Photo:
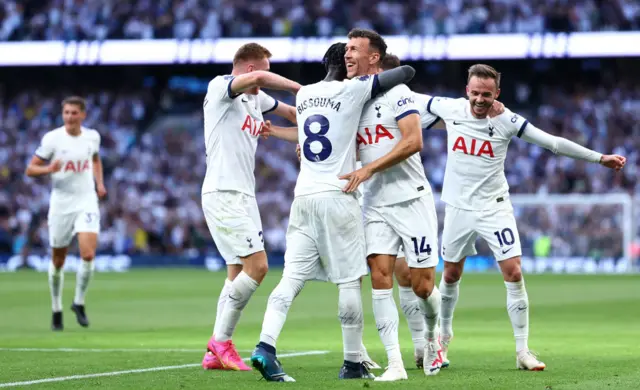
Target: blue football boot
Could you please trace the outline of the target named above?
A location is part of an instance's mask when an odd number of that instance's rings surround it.
[[[277,382],[295,382],[295,379],[294,379],[285,373],[280,362],[276,357],[275,348],[267,344],[261,342],[256,347],[251,356],[251,360],[253,367],[259,371],[265,380]]]
[[[370,373],[366,366],[362,363],[358,363],[347,361],[345,360],[339,374],[339,379],[375,379],[374,375]]]

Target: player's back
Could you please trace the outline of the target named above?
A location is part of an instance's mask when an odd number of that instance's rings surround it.
[[[356,134],[361,113],[365,103],[369,100],[373,89],[377,88],[377,76],[364,76],[355,79],[344,81],[323,81],[302,87],[298,92],[296,102],[299,143],[301,147],[301,168],[295,191],[295,196],[307,195],[327,191],[341,191],[347,182],[337,178],[356,169]]]

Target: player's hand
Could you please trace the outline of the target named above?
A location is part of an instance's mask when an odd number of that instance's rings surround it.
[[[60,160],[55,160],[49,164],[47,168],[50,173],[55,173],[60,171],[62,167],[62,161]]]
[[[261,135],[263,139],[266,139],[270,137],[273,133],[272,125],[270,120],[266,120],[260,130],[260,137]]]
[[[343,188],[343,192],[348,193],[353,192],[358,189],[359,185],[363,182],[369,179],[374,174],[369,168],[365,166],[353,172],[339,177],[339,179],[343,180],[347,180],[349,181],[345,187]]]
[[[296,147],[296,152],[298,160],[301,161],[301,148],[299,144],[297,144]]]
[[[98,185],[97,188],[97,193],[99,198],[102,199],[106,196],[107,192],[106,187],[105,189],[104,185]]]
[[[495,99],[488,113],[489,118],[490,117],[495,117],[504,113],[505,109],[505,107],[503,103],[496,100]]]
[[[614,169],[618,171],[622,169],[626,163],[626,158],[622,156],[618,155],[602,155],[600,162],[600,164],[608,168]]]

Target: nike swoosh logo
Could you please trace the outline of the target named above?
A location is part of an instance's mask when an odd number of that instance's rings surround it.
[[[242,98],[241,101],[244,102],[248,102],[248,98]]]
[[[453,121],[453,124],[455,125],[459,125],[462,123],[455,121]]]
[[[430,255],[429,257],[422,259],[418,259],[417,261],[419,264],[424,262],[430,259]]]
[[[505,254],[511,250],[512,249],[514,248],[512,247],[506,250],[502,250],[502,253]]]

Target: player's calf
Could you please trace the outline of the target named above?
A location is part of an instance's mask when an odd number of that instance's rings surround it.
[[[504,277],[507,294],[507,310],[511,322],[516,343],[516,352],[520,354],[528,351],[529,317],[529,303],[528,296],[522,274],[520,263],[520,257],[515,257],[503,260],[499,262],[500,267]]]
[[[372,293],[373,303],[373,311],[379,335],[387,353],[388,363],[389,367],[400,367],[404,371],[398,336],[398,331],[399,319],[398,312],[393,295],[393,273],[395,260],[395,256],[387,255],[376,255],[368,256],[368,262],[370,266],[373,289]]]
[[[94,262],[97,245],[97,241],[98,237],[97,233],[91,232],[78,232],[78,240],[81,259],[76,276],[76,285],[75,294],[71,310],[75,313],[77,321],[82,327],[89,327],[89,321],[86,313],[85,304],[85,300],[87,291],[94,272]]]
[[[464,257],[457,262],[444,261],[444,271],[440,282],[439,289],[441,296],[440,327],[440,340],[441,340],[443,360],[442,367],[449,367],[450,363],[448,356],[449,347],[454,335],[452,324],[454,311],[458,301],[460,280],[463,270],[466,257]]]
[[[411,281],[410,269],[405,258],[397,258],[396,261],[394,272],[399,288],[400,306],[407,320],[414,346],[414,359],[417,367],[423,369],[424,354],[424,350],[426,343],[426,322],[420,311],[417,297],[413,291]]]
[[[441,304],[441,296],[439,291],[435,286],[435,267],[427,268],[411,268],[411,276],[413,291],[417,295],[419,307],[426,323],[426,337],[427,341],[424,352],[424,358],[423,367],[426,375],[436,375],[439,371],[442,365],[442,350],[437,332],[438,322]]]
[[[52,322],[51,326],[52,330],[57,331],[63,330],[62,301],[62,294],[64,283],[64,274],[63,269],[67,251],[67,247],[63,248],[53,248],[52,253],[52,260],[49,267],[48,274],[48,278],[52,304]]]
[[[359,280],[338,284],[339,291],[338,316],[341,323],[343,336],[343,342],[344,364],[340,371],[340,378],[345,379],[351,379],[359,375],[360,379],[364,376],[369,377],[370,375],[367,368],[362,364],[360,351],[362,343],[362,338],[364,322]]]

